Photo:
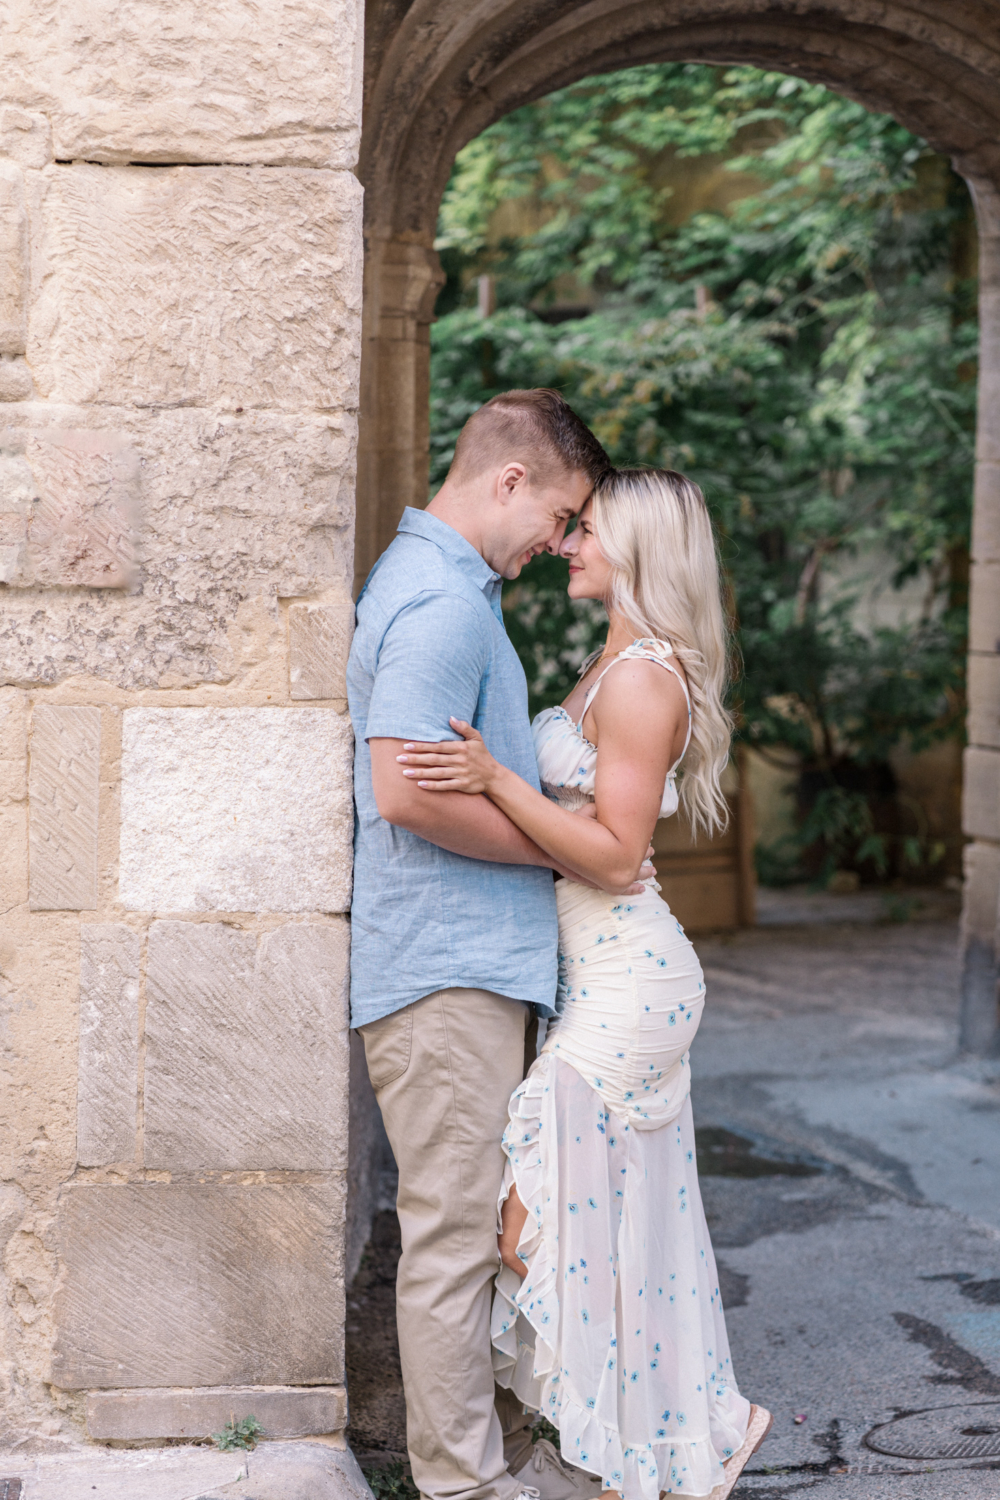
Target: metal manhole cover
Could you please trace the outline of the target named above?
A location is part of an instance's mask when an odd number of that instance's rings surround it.
[[[912,1459],[956,1459],[1000,1457],[1000,1403],[992,1402],[936,1408],[908,1415],[875,1428],[863,1439],[869,1448],[886,1455]]]

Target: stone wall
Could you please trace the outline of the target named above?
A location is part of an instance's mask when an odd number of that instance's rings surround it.
[[[361,0],[222,0],[210,8],[145,0],[5,0],[0,15],[0,1011],[0,1411],[0,1443],[43,1448],[81,1437],[132,1439],[204,1435],[230,1410],[256,1407],[272,1437],[343,1429],[344,1196],[349,1173],[360,1204],[348,1241],[356,1257],[372,1165],[347,1149],[349,1055],[346,1006],[350,743],[342,675],[349,636],[359,351],[364,347],[358,543],[362,573],[391,537],[401,507],[426,495],[428,327],[440,274],[432,243],[439,197],[456,150],[502,113],[586,73],[659,58],[744,59],[821,80],[899,118],[951,155],[977,188],[983,258],[983,412],[973,587],[973,664],[965,813],[971,844],[965,918],[969,1035],[994,1028],[1000,864],[997,638],[1000,390],[1000,52],[991,0],[942,7],[931,0],[513,0],[369,0],[365,71],[366,299],[361,329]]]
[[[343,672],[350,636],[362,253],[359,146],[362,25],[354,0],[281,0],[262,8],[231,0],[210,8],[126,0],[81,11],[53,0],[13,1],[0,18],[0,783],[0,1218],[4,1284],[0,1299],[0,1444],[55,1445],[80,1437],[150,1438],[210,1433],[235,1409],[254,1410],[274,1437],[343,1429],[344,1220],[348,1157],[347,915],[350,896],[351,748]]]

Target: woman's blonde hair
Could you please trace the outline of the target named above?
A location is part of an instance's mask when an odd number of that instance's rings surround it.
[[[650,636],[670,643],[685,672],[692,703],[692,733],[680,780],[680,798],[694,827],[701,825],[710,834],[728,824],[728,811],[720,780],[729,757],[733,722],[723,703],[728,674],[728,639],[720,585],[720,567],[712,525],[700,487],[678,472],[648,468],[613,471],[598,481],[592,496],[593,525],[598,544],[613,570],[607,610],[619,613],[639,637]]]

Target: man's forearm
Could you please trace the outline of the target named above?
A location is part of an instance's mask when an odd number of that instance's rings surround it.
[[[442,848],[467,857],[507,864],[525,864],[554,868],[552,860],[499,809],[484,796],[468,796],[461,793],[447,793],[433,799],[435,805],[425,810],[419,805],[398,811],[390,821]]]
[[[373,792],[380,815],[389,822],[450,851],[467,857],[507,864],[522,864],[558,868],[549,857],[485,796],[470,796],[459,792],[447,793],[431,798],[402,776],[397,756],[402,750],[403,741],[377,738],[370,742]]]

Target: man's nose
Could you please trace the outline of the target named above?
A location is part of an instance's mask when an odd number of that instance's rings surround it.
[[[563,520],[559,524],[546,543],[546,550],[551,555],[561,555],[564,542],[567,521]]]

